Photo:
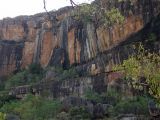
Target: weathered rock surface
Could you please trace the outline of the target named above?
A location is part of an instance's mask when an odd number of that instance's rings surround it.
[[[64,112],[70,111],[68,110],[74,107],[84,107],[86,110],[91,116],[91,118],[95,119],[98,118],[104,118],[104,116],[106,116],[108,112],[107,110],[112,106],[108,104],[99,103],[87,100],[82,98],[76,97],[69,97],[65,99],[64,99],[62,103],[62,111],[66,111]]]
[[[98,0],[103,3],[104,7],[110,8],[115,7],[119,9],[125,17],[125,24],[122,26],[116,25],[111,28],[105,28],[101,26],[97,28],[92,22],[86,23],[78,22],[69,16],[72,9],[71,7],[67,7],[59,10],[56,12],[51,12],[52,19],[49,20],[46,13],[39,14],[32,16],[21,16],[11,19],[12,18],[7,18],[0,21],[0,53],[1,57],[0,62],[0,76],[7,75],[12,72],[25,67],[32,63],[40,63],[44,67],[51,65],[55,65],[62,66],[66,68],[72,65],[79,65],[77,68],[80,70],[88,71],[89,73],[94,75],[103,71],[110,71],[114,63],[119,63],[129,55],[132,51],[131,49],[118,47],[117,48],[113,48],[123,41],[126,41],[132,35],[137,34],[137,38],[143,38],[141,35],[136,33],[146,26],[153,18],[159,14],[160,10],[160,4],[159,0],[135,0],[131,5],[129,1],[123,2],[119,2],[116,0]]]
[[[49,96],[47,97],[55,98],[59,98],[62,100],[67,97],[70,96],[74,96],[83,97],[86,92],[90,89],[98,93],[101,93],[107,90],[107,77],[104,75],[100,75],[98,76],[91,77],[87,77],[75,78],[69,79],[58,81],[59,80],[45,81],[41,82],[34,85],[29,86],[31,85],[20,86],[12,89],[9,94],[11,95],[15,95],[18,97],[16,98],[21,98],[28,93],[31,93],[41,95],[46,94],[45,92],[47,91]],[[98,82],[97,80],[98,78]]]
[[[21,68],[22,55],[24,44],[23,42],[7,41],[5,41],[1,40],[0,43],[0,76],[8,74]]]

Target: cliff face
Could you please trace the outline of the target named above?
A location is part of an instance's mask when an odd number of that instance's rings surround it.
[[[129,1],[123,2],[117,2],[117,0],[99,0],[103,5],[109,9],[113,7],[118,8],[125,17],[125,22],[123,26],[116,25],[111,28],[105,28],[102,26],[97,27],[94,23],[90,22],[85,23],[74,20],[70,15],[72,10],[71,6],[59,10],[55,12],[51,12],[52,19],[47,19],[47,14],[39,14],[32,16],[22,16],[11,19],[9,18],[1,20],[0,23],[0,76],[8,74],[17,70],[21,68],[27,67],[30,63],[40,63],[44,67],[49,65],[62,66],[65,68],[76,64],[79,71],[88,72],[93,75],[102,72],[106,72],[110,71],[113,64],[119,63],[129,55],[133,51],[125,47],[125,48],[119,47],[115,49],[114,47],[119,45],[122,42],[128,40],[130,36],[134,35],[147,25],[153,18],[157,16],[160,11],[160,4],[159,0],[135,0],[131,5]],[[137,36],[137,38],[141,38],[141,36]]]

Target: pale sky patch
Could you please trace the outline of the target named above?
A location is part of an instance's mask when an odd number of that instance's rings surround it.
[[[0,19],[7,17],[15,17],[21,15],[33,15],[37,13],[44,12],[46,11],[43,8],[43,0],[0,0]],[[48,11],[52,10],[56,10],[62,7],[66,6],[70,6],[70,1],[68,0],[46,0],[46,6]],[[75,2],[80,4],[81,3],[92,1],[93,0],[74,0]]]

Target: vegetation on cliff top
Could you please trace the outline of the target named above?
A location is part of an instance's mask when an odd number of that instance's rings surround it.
[[[110,27],[116,24],[122,25],[123,24],[125,20],[124,16],[123,16],[118,8],[114,8],[114,7],[110,9],[102,8],[101,4],[82,4],[77,8],[78,9],[74,11],[71,16],[73,16],[73,18],[77,20],[82,21],[85,23],[89,22],[93,22],[97,25],[101,25],[101,24],[106,27]]]

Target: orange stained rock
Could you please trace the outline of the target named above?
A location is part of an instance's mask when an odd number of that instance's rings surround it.
[[[53,46],[54,42],[52,41],[54,41],[53,36],[51,31],[47,31],[45,32],[44,32],[42,40],[41,56],[40,61],[41,65],[44,67],[48,65],[51,55],[53,48],[54,44]]]
[[[76,53],[75,48],[75,36],[74,35],[75,29],[73,29],[69,31],[68,36],[68,51],[70,64],[73,64],[75,61],[75,51]]]

